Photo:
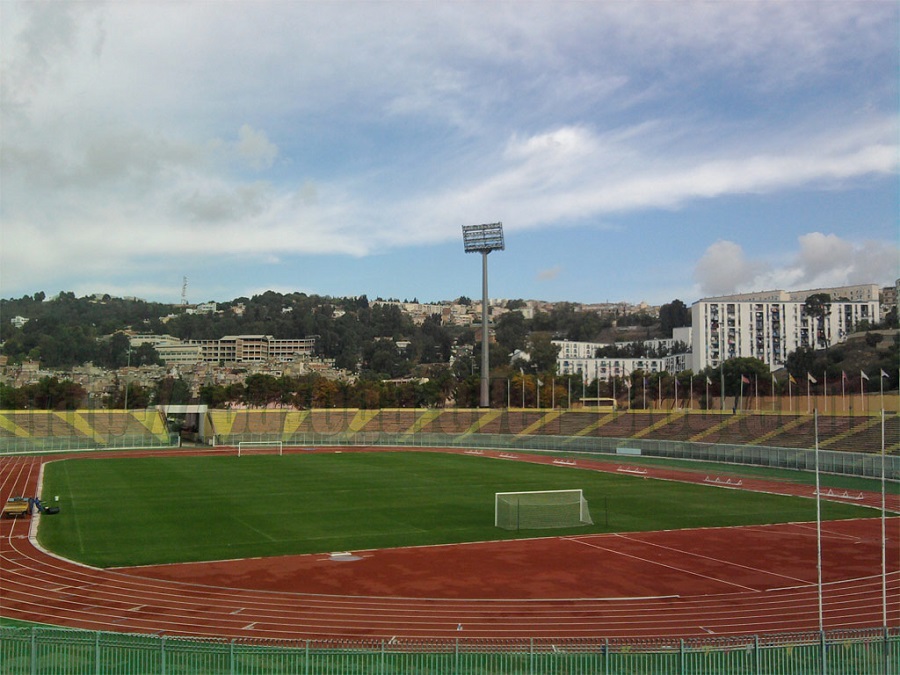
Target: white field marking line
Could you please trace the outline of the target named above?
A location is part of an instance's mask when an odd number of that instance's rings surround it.
[[[234,520],[255,532],[270,541],[274,542],[278,541],[274,537],[250,524],[250,523],[236,516],[231,516]]]
[[[78,512],[75,503],[75,496],[71,492],[71,480],[68,469],[68,464],[63,463],[66,479],[66,483],[70,490],[70,494],[69,496],[72,508],[73,516],[79,548],[79,552],[83,554],[85,553],[85,548],[81,530],[79,523]],[[38,489],[42,489],[43,467],[42,463],[40,471],[40,475]]]
[[[864,541],[864,539],[860,537],[848,534],[844,534],[839,532],[828,532],[823,529],[823,536],[833,539],[846,539],[854,542],[855,543],[860,543]],[[807,532],[815,532],[816,528],[811,525],[800,523],[795,523],[796,527],[799,529],[804,530],[804,534]]]
[[[706,575],[667,564],[653,561],[612,549],[594,545],[577,539],[571,539],[571,541],[593,548],[636,560],[644,563],[662,567],[694,576],[707,579],[753,592],[759,592],[759,589],[746,586],[736,583]]]
[[[677,548],[644,541],[621,534],[614,535],[626,540],[670,551],[689,556],[711,561],[722,565],[742,568],[757,573],[761,573],[803,583],[805,580],[750,566],[727,561],[709,556],[684,550]]]

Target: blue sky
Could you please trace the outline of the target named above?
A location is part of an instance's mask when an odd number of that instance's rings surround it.
[[[225,300],[270,290],[434,301],[481,294],[481,257],[463,252],[461,226],[502,221],[507,249],[489,256],[492,298],[665,303],[739,291],[807,288],[860,283],[892,284],[900,274],[898,243],[898,40],[900,5],[892,2],[337,2],[6,2],[0,3],[0,114],[0,297],[73,290],[78,295],[100,292],[178,303],[186,276],[189,301]]]

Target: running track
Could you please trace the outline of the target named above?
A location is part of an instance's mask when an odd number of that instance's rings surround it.
[[[29,536],[30,519],[1,520],[0,527],[0,612],[2,616],[95,630],[256,638],[527,637],[627,637],[720,635],[817,630],[818,620],[815,523],[644,533],[596,535],[490,543],[355,552],[355,560],[339,561],[320,555],[113,570],[93,569],[53,557],[37,547]],[[823,522],[823,616],[826,629],[882,626],[881,519]],[[7,457],[0,459],[0,500],[15,494],[35,494],[43,457]],[[887,520],[887,589],[889,626],[900,626],[900,518]],[[810,487],[743,479],[740,488],[812,496]],[[709,476],[646,467],[648,478],[710,482]],[[611,471],[629,469],[620,465],[578,460],[580,467]],[[864,494],[861,502],[880,506],[880,494]],[[506,456],[510,460],[553,461],[549,458]],[[888,508],[900,511],[900,499],[893,495]]]

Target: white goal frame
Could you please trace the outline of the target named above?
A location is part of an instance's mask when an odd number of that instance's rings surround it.
[[[508,530],[574,527],[593,524],[587,501],[584,497],[582,489],[566,489],[562,490],[503,492],[495,493],[495,526]],[[521,510],[523,506],[527,509],[538,509],[542,508],[573,511],[577,505],[577,522],[555,522],[551,519],[543,522],[539,517],[534,519],[526,517],[525,522],[521,522]],[[501,510],[514,513],[516,520],[512,524],[506,512],[501,518]]]
[[[241,457],[244,451],[256,448],[277,448],[277,453],[279,456],[283,455],[283,441],[239,441],[237,448],[238,450],[238,457]]]

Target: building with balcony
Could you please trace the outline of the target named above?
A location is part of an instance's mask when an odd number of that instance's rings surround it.
[[[772,372],[784,367],[789,354],[801,348],[822,349],[845,340],[860,324],[880,322],[879,288],[875,284],[791,292],[773,291],[702,299],[692,305],[691,339],[694,371],[718,367],[722,362],[735,358],[755,358],[766,363]],[[829,294],[832,299],[823,317],[807,314],[806,299],[815,294]]]

